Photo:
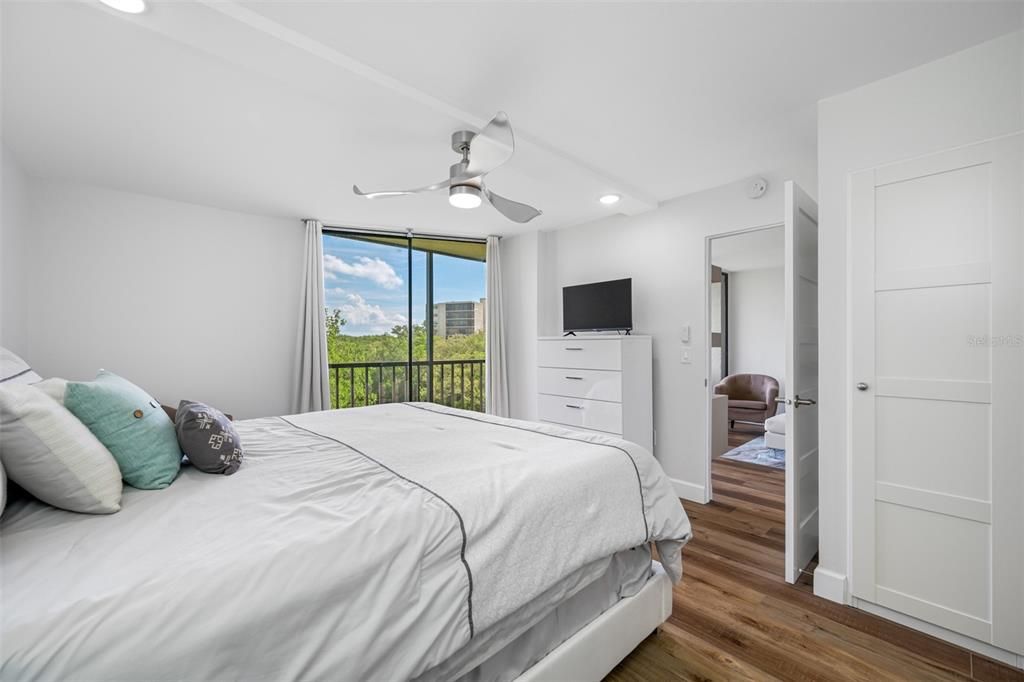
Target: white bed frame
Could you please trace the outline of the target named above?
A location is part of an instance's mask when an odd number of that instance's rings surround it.
[[[660,563],[652,561],[653,575],[636,595],[621,600],[556,648],[517,678],[518,682],[563,682],[567,680],[599,682],[647,637],[670,617],[672,610],[672,584]]]

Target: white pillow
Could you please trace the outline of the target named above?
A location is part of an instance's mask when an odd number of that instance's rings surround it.
[[[7,349],[0,347],[0,383],[10,383],[31,384],[40,381],[41,377],[20,357]]]
[[[0,457],[7,476],[37,498],[54,506],[71,511],[87,513],[112,513],[119,510],[122,490],[122,476],[112,455],[89,430],[72,413],[34,386],[22,384],[0,384]]]
[[[61,378],[53,377],[35,383],[34,387],[38,389],[63,406],[68,380]]]

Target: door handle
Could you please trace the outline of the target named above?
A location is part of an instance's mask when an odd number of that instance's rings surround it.
[[[568,404],[566,404],[565,407],[575,409],[581,410],[584,409],[583,406]]]
[[[793,401],[794,408],[797,408],[802,405],[815,405],[816,401],[812,399],[802,399],[797,395]]]
[[[793,403],[790,399],[782,397],[777,397],[773,400],[778,404],[783,404],[788,405]]]
[[[565,350],[570,351],[580,351],[585,350],[581,347],[565,347]]]
[[[564,378],[568,380],[578,380],[582,381],[584,379],[583,377],[575,376],[565,376]]]
[[[861,391],[865,391],[869,388],[868,384],[863,382],[860,382],[856,384],[856,386],[857,390]]]

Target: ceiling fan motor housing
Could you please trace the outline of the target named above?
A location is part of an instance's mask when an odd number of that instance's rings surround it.
[[[450,166],[450,177],[449,200],[452,205],[464,208],[474,208],[482,202],[479,177],[464,179],[468,171],[470,144],[476,133],[466,130],[461,130],[452,133],[452,147],[454,151],[462,156],[461,161]]]
[[[451,142],[453,150],[457,153],[461,154],[465,157],[468,156],[469,146],[472,140],[477,135],[473,131],[465,130],[461,130],[453,132]]]
[[[470,186],[479,188],[480,184],[480,177],[469,178],[465,177],[468,169],[468,161],[461,161],[450,166],[450,178],[452,187],[465,186]]]

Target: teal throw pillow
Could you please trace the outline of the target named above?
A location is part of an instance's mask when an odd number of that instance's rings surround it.
[[[111,453],[119,466],[124,482],[131,486],[142,489],[163,489],[173,482],[181,466],[182,455],[173,424],[158,402],[137,386],[113,373],[101,369],[95,380],[90,382],[67,382],[63,403],[96,437]]]

